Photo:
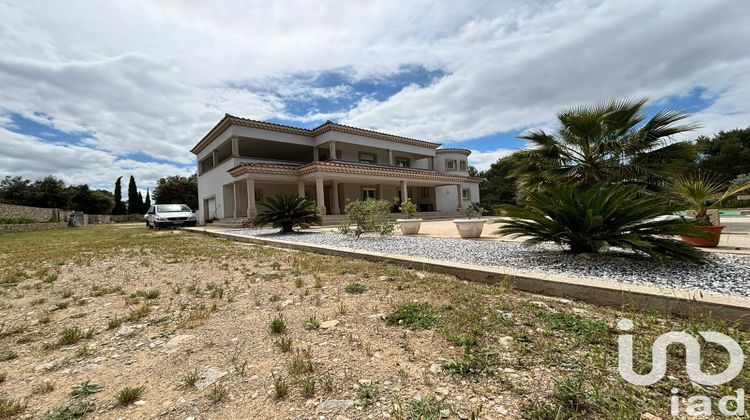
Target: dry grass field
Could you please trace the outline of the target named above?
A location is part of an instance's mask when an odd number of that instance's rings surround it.
[[[149,231],[140,226],[94,226],[83,228],[0,236],[0,418],[72,419],[77,418],[392,418],[396,419],[479,418],[524,418],[531,419],[602,418],[631,419],[669,417],[670,390],[676,386],[683,397],[699,393],[715,398],[750,383],[746,370],[728,386],[705,388],[692,384],[684,373],[684,349],[672,346],[669,376],[650,388],[627,385],[617,374],[617,320],[624,316],[636,321],[637,367],[649,368],[651,339],[669,330],[718,330],[746,344],[749,336],[727,324],[705,319],[679,319],[605,308],[521,293],[500,285],[471,284],[449,276],[362,261],[232,243],[178,230]],[[704,371],[722,371],[726,360],[721,349],[703,345]]]

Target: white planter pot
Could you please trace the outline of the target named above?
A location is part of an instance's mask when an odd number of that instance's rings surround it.
[[[479,219],[454,219],[453,222],[456,226],[458,232],[462,238],[477,238],[481,236],[485,222],[485,220]]]
[[[396,222],[399,226],[402,234],[407,235],[418,234],[421,226],[422,219],[397,219]]]

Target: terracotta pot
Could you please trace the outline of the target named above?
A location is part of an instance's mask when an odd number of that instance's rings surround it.
[[[719,243],[722,231],[724,227],[723,225],[717,225],[715,226],[701,226],[701,230],[702,229],[712,236],[707,238],[703,238],[688,236],[682,236],[682,241],[688,244],[698,247],[716,247]]]
[[[422,219],[397,219],[396,222],[399,226],[402,234],[407,235],[418,234],[421,226]]]
[[[481,236],[483,229],[484,225],[486,221],[481,219],[454,219],[453,222],[456,226],[458,232],[462,238],[477,238]]]

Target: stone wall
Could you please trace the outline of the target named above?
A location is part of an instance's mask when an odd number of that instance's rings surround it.
[[[17,224],[0,224],[0,234],[35,231],[55,229],[64,228],[67,226],[67,222],[55,222],[51,223],[39,223]]]
[[[23,218],[32,219],[41,222],[47,222],[53,219],[58,219],[62,220],[66,218],[68,211],[55,208],[45,208],[22,206],[6,204],[0,203],[0,218]]]

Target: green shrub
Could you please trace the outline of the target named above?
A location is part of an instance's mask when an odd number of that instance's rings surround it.
[[[352,283],[348,285],[347,285],[344,290],[348,293],[353,294],[361,294],[367,291],[367,287],[361,284],[357,283]]]
[[[380,200],[369,199],[350,201],[346,206],[346,221],[339,228],[339,232],[343,234],[350,234],[356,237],[360,237],[363,233],[372,232],[382,235],[386,235],[393,232],[394,226],[389,220],[391,203],[386,200]]]
[[[138,387],[126,387],[122,389],[116,394],[116,398],[119,404],[123,406],[129,405],[139,400],[145,388],[143,385]]]
[[[0,218],[0,225],[5,224],[24,224],[43,223],[34,219],[26,218],[20,217],[22,218]]]
[[[502,207],[510,218],[495,232],[505,235],[530,237],[527,241],[534,243],[547,241],[566,246],[574,253],[597,253],[606,251],[610,247],[619,247],[643,253],[658,261],[669,258],[703,263],[707,255],[703,252],[671,237],[679,235],[701,236],[701,231],[695,225],[678,218],[656,218],[671,214],[673,209],[667,200],[659,195],[647,194],[639,186],[625,185],[611,185],[600,183],[589,187],[576,187],[565,185],[550,186],[544,193],[530,192],[524,207],[509,205]]]
[[[290,233],[294,231],[294,227],[308,228],[311,225],[320,225],[322,221],[318,213],[318,210],[314,201],[295,195],[279,194],[267,198],[260,204],[265,207],[265,210],[254,218],[252,222],[254,226],[261,227],[270,224],[276,228],[280,228],[282,233]]]
[[[417,205],[412,202],[410,198],[407,198],[406,202],[405,202],[400,206],[399,210],[404,214],[408,217],[407,218],[411,219],[417,211]]]

